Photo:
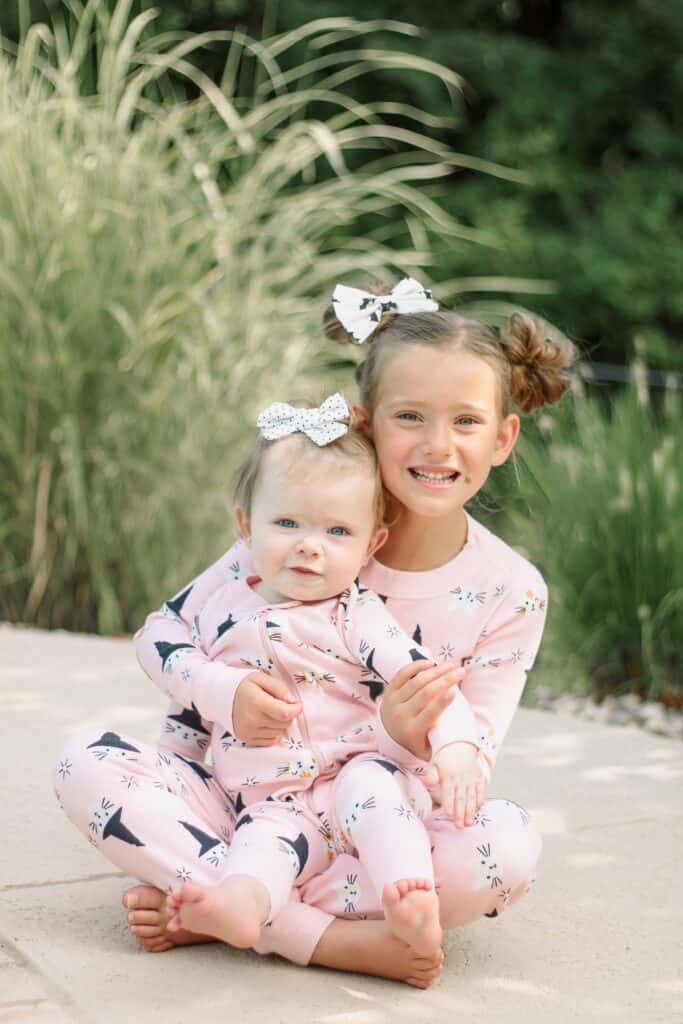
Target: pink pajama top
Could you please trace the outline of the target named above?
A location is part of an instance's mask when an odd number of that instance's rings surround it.
[[[279,785],[288,792],[307,787],[315,775],[333,774],[341,761],[361,750],[377,750],[415,771],[425,764],[390,739],[378,714],[382,685],[414,656],[410,651],[428,650],[435,661],[463,665],[467,670],[457,699],[430,734],[433,752],[454,739],[476,744],[485,774],[489,778],[540,645],[547,607],[547,589],[539,572],[521,555],[468,515],[467,541],[455,558],[434,570],[416,573],[390,569],[373,559],[360,575],[360,588],[352,588],[348,609],[341,598],[315,604],[267,606],[245,582],[251,571],[249,549],[240,541],[148,619],[134,639],[143,671],[172,699],[160,747],[202,761],[209,743],[223,785],[243,792],[253,786],[253,799],[261,799]],[[286,679],[305,709],[288,734],[293,746],[246,748],[233,736],[232,703],[239,682],[257,667]],[[316,762],[312,775],[305,775],[304,757]],[[285,614],[293,634],[281,628]],[[246,772],[247,757],[254,766]],[[379,611],[390,613],[383,621]]]
[[[152,617],[137,639],[137,652],[144,669],[159,680],[159,668],[170,696],[213,721],[210,748],[217,777],[225,789],[239,793],[243,806],[270,798],[278,798],[310,788],[315,780],[335,777],[341,765],[356,753],[379,750],[392,745],[385,732],[377,735],[375,704],[385,685],[404,666],[430,656],[418,643],[403,632],[378,596],[356,582],[340,596],[324,601],[269,604],[250,586],[259,580],[257,576],[227,581],[213,591],[193,618],[191,644],[177,637],[173,619]],[[246,673],[256,669],[271,672],[289,684],[293,697],[304,706],[282,741],[272,747],[251,747],[234,737],[230,715],[235,691]],[[469,705],[458,691],[456,700],[447,710],[431,734],[432,749],[441,749],[455,734],[476,744],[476,725]],[[221,679],[206,670],[206,658],[224,670]],[[399,748],[409,758],[409,768],[419,772],[423,765]]]

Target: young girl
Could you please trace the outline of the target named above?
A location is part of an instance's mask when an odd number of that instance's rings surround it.
[[[386,545],[361,573],[361,585],[373,587],[408,634],[424,641],[438,657],[467,666],[462,688],[478,723],[479,752],[462,766],[462,778],[489,778],[539,644],[545,616],[545,586],[535,568],[474,520],[465,510],[493,467],[505,462],[520,431],[518,414],[559,399],[566,388],[571,348],[546,342],[536,322],[517,314],[501,336],[484,324],[434,310],[430,297],[408,284],[409,300],[397,288],[384,296],[338,287],[325,329],[338,340],[355,342],[362,333],[369,352],[359,370],[361,420],[376,446],[384,483],[392,500],[392,526]],[[295,962],[380,974],[426,988],[440,972],[440,957],[422,958],[393,936],[383,920],[349,920],[348,915],[381,916],[373,887],[358,860],[342,854],[325,874],[310,881],[262,934],[258,952],[277,952]],[[525,809],[510,800],[487,799],[475,816],[471,807],[461,809],[468,828],[438,812],[427,819],[443,927],[454,927],[485,916],[494,919],[529,890],[540,851],[540,839]],[[209,728],[199,715],[172,708],[157,751],[117,737],[124,762],[132,755],[158,772],[174,830],[187,793],[198,794],[214,834],[231,838],[232,810],[203,761]],[[448,673],[402,671],[385,690],[377,732],[418,757],[429,758],[428,728],[436,722],[447,699]],[[275,743],[301,710],[277,679],[254,670],[236,689],[233,707],[234,735],[253,746]],[[180,942],[202,941],[201,935],[168,931],[169,914],[163,891],[144,884],[125,893],[129,924],[145,948],[161,952]],[[189,645],[193,616],[229,576],[249,573],[249,552],[241,541],[168,604]],[[66,748],[57,771],[57,784],[69,814],[79,815],[80,791],[71,806],[66,792],[70,764],[104,734],[76,737]],[[157,818],[158,838],[149,857],[165,864],[165,820]]]
[[[374,885],[393,933],[424,955],[433,955],[442,944],[429,841],[422,819],[432,810],[431,798],[418,776],[410,773],[413,757],[403,767],[375,742],[375,701],[396,672],[426,657],[414,640],[401,631],[381,600],[354,580],[386,538],[381,485],[374,448],[364,434],[345,425],[350,412],[339,393],[326,400],[319,409],[300,409],[278,402],[259,415],[261,438],[241,471],[235,514],[241,535],[249,546],[254,576],[228,581],[211,596],[194,620],[194,648],[178,642],[167,618],[151,615],[136,641],[142,669],[182,705],[214,720],[211,748],[215,776],[241,807],[231,844],[220,865],[220,885],[185,884],[173,893],[174,922],[246,949],[258,941],[261,928],[285,907],[295,882],[300,885],[325,869],[336,854],[356,850]],[[203,674],[208,658],[239,670],[235,684],[256,665],[272,666],[303,706],[280,743],[269,748],[247,747],[231,734],[233,689],[227,679],[218,692]],[[464,734],[476,745],[476,724],[466,700],[457,691],[457,699],[430,736],[447,814],[460,781],[449,769],[453,739],[456,752]],[[195,838],[180,821],[175,852],[179,862],[190,863]],[[142,821],[135,833],[143,839],[148,830]]]

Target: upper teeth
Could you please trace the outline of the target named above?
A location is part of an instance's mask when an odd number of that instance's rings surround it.
[[[418,470],[413,470],[414,473],[419,476],[429,480],[439,481],[449,479],[454,475],[454,471],[437,473]]]

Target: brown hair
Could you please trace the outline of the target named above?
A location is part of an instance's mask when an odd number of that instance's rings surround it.
[[[385,512],[384,494],[377,457],[373,443],[354,422],[354,414],[350,413],[347,433],[320,447],[303,433],[298,432],[277,440],[267,440],[259,433],[251,451],[235,473],[233,488],[233,501],[245,510],[247,517],[251,515],[254,494],[260,477],[266,452],[274,446],[286,441],[291,443],[292,451],[289,469],[300,468],[303,462],[323,459],[351,462],[356,472],[362,465],[373,478],[375,488],[373,508],[375,529],[384,522]],[[306,409],[315,408],[316,404],[307,400],[289,401],[293,407]]]
[[[385,311],[367,342],[369,352],[356,371],[362,405],[372,413],[383,359],[387,352],[416,345],[453,346],[478,356],[488,363],[496,373],[500,387],[502,417],[507,415],[513,406],[527,413],[560,399],[569,386],[569,369],[576,356],[576,350],[570,341],[556,342],[548,339],[540,321],[524,312],[514,313],[503,331],[453,312],[441,311],[405,314]],[[326,336],[341,344],[355,341],[338,320],[332,304],[323,315],[323,326]],[[391,288],[384,286],[372,286],[364,289],[374,295],[387,295]]]

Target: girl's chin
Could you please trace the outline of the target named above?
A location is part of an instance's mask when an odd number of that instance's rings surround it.
[[[396,499],[396,508],[407,512],[420,518],[433,519],[456,518],[461,515],[464,510],[464,503],[460,500],[454,500],[451,494],[451,500],[444,500],[443,495],[439,501],[427,496],[421,498],[412,494]],[[390,514],[389,522],[394,518]]]

